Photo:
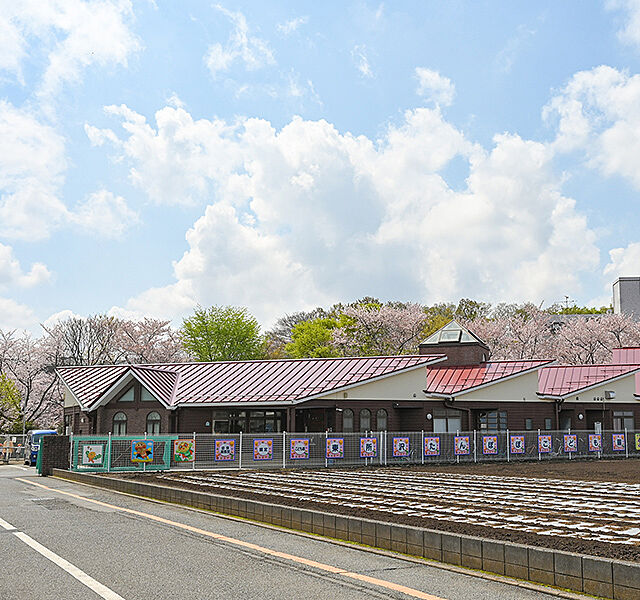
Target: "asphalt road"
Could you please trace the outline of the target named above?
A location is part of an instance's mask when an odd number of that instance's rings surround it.
[[[382,598],[437,600],[548,600],[554,596],[351,547],[164,504],[160,504],[52,478],[38,478],[34,470],[13,466],[0,466],[0,598],[4,600],[92,599],[123,600],[288,599],[295,600],[346,599],[360,600]]]

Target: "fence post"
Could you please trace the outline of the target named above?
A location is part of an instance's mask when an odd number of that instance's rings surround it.
[[[73,438],[73,431],[70,436],[70,442],[69,463],[69,470],[72,471],[73,469],[73,458],[74,454],[73,447],[74,449]],[[27,450],[26,445],[26,437],[23,441],[25,445],[25,458],[28,450],[29,454],[29,462],[30,460],[30,448]]]
[[[196,468],[196,433],[194,430],[193,435],[193,450],[194,448],[193,454],[192,469],[195,470]]]
[[[421,433],[421,464],[424,464],[425,459],[424,448],[424,440],[425,436],[424,434],[424,430],[422,430]]]
[[[506,432],[506,442],[507,458],[507,462],[510,462],[510,446],[509,429],[507,429]]]
[[[111,437],[112,435],[110,431],[108,435],[107,454],[107,472],[110,472],[111,462]]]
[[[477,432],[474,428],[473,433],[474,455],[474,463],[478,462],[477,461],[477,438],[476,434]]]
[[[242,469],[242,457],[243,439],[243,435],[241,430],[239,433],[239,469]]]
[[[384,443],[384,464],[386,467],[387,463],[387,452],[388,440],[387,431],[385,430],[382,435],[383,435]]]
[[[324,447],[325,461],[325,467],[328,467],[327,448],[328,430],[325,430],[325,443]]]
[[[286,468],[286,432],[283,432],[283,450],[282,465],[283,469]]]
[[[541,429],[538,429],[537,432],[537,439],[536,441],[538,449],[538,457],[539,461],[541,461],[540,444],[540,439],[539,441],[540,433]]]
[[[625,453],[627,459],[629,457],[627,433],[627,429],[626,426],[624,431],[625,437]]]

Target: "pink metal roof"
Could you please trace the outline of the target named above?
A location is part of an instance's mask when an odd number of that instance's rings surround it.
[[[623,364],[640,364],[640,347],[627,347],[623,348],[615,348],[612,352],[612,364],[622,365]]]
[[[203,363],[180,363],[156,365],[127,365],[84,367],[65,367],[57,369],[60,377],[79,401],[87,408],[96,406],[107,391],[129,370],[137,377],[160,399],[168,405],[185,405],[212,404],[232,402],[270,403],[295,402],[376,378],[439,361],[444,355],[404,355],[406,356],[315,359],[268,360]]]
[[[431,367],[427,368],[427,380],[426,393],[454,395],[465,392],[482,385],[495,382],[508,377],[524,373],[544,366],[553,361],[546,360],[524,360],[522,361],[495,361],[483,363],[478,365]]]
[[[567,366],[554,366],[546,367],[539,372],[538,393],[541,396],[563,397],[626,374],[632,373],[640,370],[640,364],[634,365],[589,365]]]

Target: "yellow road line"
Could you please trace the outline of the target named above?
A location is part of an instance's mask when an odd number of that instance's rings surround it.
[[[18,481],[101,506],[141,517],[185,530],[271,556],[312,567],[319,570],[368,583],[375,586],[402,593],[408,596],[422,600],[445,600],[445,599],[411,588],[395,583],[361,574],[348,571],[344,569],[275,550],[237,539],[233,538],[167,519],[152,514],[114,505],[61,490],[21,478],[15,478]]]

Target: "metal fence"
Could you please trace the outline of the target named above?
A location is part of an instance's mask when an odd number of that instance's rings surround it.
[[[29,450],[26,445],[27,435],[17,434],[0,434],[0,463],[19,462],[24,462],[26,455]]]
[[[405,465],[472,462],[536,460],[615,457],[640,457],[640,431],[537,431],[480,431],[448,433],[412,432],[319,433],[214,434],[181,434],[125,436],[72,436],[70,443],[70,470],[99,472],[216,469],[267,469],[383,465]]]

